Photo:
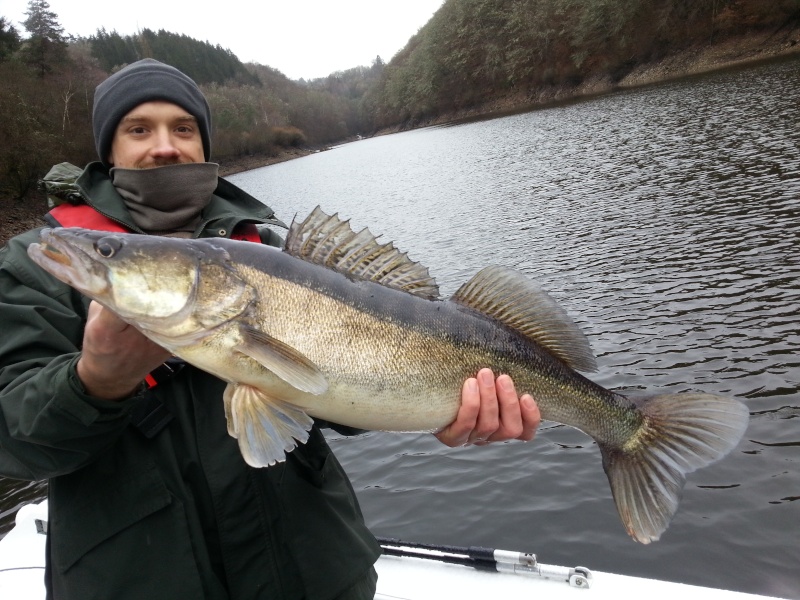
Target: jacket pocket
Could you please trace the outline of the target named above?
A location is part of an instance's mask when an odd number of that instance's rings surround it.
[[[355,494],[343,469],[330,450],[321,433],[315,428],[308,442],[288,454],[281,477],[279,492],[281,504],[281,521],[291,553],[299,569],[308,598],[334,598],[368,572],[380,552],[374,538],[365,525]]]
[[[50,539],[52,584],[55,597],[108,598],[122,599],[143,598],[150,600],[173,598],[204,598],[183,505],[171,495],[157,469],[120,476],[116,474],[83,495],[76,497],[74,487],[68,488],[73,501],[67,502],[51,489],[51,516]]]
[[[58,498],[53,498],[51,531],[55,534],[68,532],[68,536],[59,547],[59,559],[56,567],[61,571],[67,571],[85,554],[109,538],[169,505],[173,500],[155,468],[145,472],[133,474],[128,478],[115,477],[113,487],[108,480],[100,489],[88,491],[86,497],[77,498],[68,503],[61,503]]]
[[[338,476],[340,467],[332,457],[332,453],[320,430],[316,426],[311,430],[309,438],[305,444],[300,445],[287,455],[286,468],[292,468],[293,472],[315,487],[322,488],[329,476]]]

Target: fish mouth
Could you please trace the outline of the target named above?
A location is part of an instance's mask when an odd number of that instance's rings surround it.
[[[82,239],[68,229],[46,229],[40,231],[40,243],[31,244],[28,249],[29,257],[42,268],[58,279],[95,299],[107,292],[108,286],[107,269],[99,262],[93,258],[93,245],[90,240]]]
[[[70,256],[64,252],[61,248],[57,247],[51,240],[41,245],[40,249],[43,255],[52,261],[68,267],[72,266],[73,262]]]

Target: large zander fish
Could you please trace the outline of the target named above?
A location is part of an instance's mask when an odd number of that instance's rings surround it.
[[[643,544],[659,539],[677,508],[686,473],[719,459],[736,446],[746,428],[748,412],[743,404],[731,398],[699,393],[627,397],[601,387],[576,372],[595,369],[589,342],[562,308],[525,276],[505,267],[485,267],[448,300],[439,300],[437,286],[427,271],[389,244],[380,244],[367,229],[356,234],[347,223],[316,209],[306,220],[292,224],[284,251],[249,242],[213,238],[193,240],[70,229],[44,229],[39,244],[31,244],[28,255],[42,268],[113,311],[176,356],[230,383],[223,394],[229,433],[238,440],[244,459],[254,467],[266,466],[285,459],[285,453],[306,440],[314,417],[359,428],[400,431],[435,431],[455,420],[463,381],[485,366],[511,375],[519,392],[530,392],[537,401],[543,418],[578,428],[596,440],[620,516],[630,536]]]

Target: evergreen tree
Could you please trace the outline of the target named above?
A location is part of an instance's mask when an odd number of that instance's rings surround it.
[[[54,65],[63,61],[66,54],[67,43],[62,26],[59,24],[57,15],[51,10],[47,0],[29,0],[26,14],[28,18],[22,23],[30,36],[23,48],[23,56],[26,61],[36,68],[42,78],[53,69]]]
[[[21,43],[20,37],[15,27],[8,22],[5,17],[0,17],[0,63],[9,57],[20,47]]]
[[[103,69],[110,72],[122,66],[143,58],[153,58],[176,67],[191,77],[199,84],[233,82],[246,85],[260,85],[258,78],[248,72],[236,56],[229,50],[193,39],[183,34],[177,34],[163,30],[155,31],[145,28],[134,35],[121,36],[115,31],[109,33],[102,28],[89,38],[92,56],[96,58]]]
[[[97,30],[96,34],[88,38],[91,48],[91,53],[105,71],[112,72],[122,66],[134,62],[139,59],[135,46],[132,40],[129,36],[124,38],[115,31],[108,33],[103,27]]]

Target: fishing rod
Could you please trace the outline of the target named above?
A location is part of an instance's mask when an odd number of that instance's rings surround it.
[[[565,581],[574,587],[587,588],[591,586],[592,573],[584,567],[563,567],[539,563],[535,554],[474,546],[466,547],[407,542],[393,538],[376,537],[384,555],[425,559],[460,565],[486,571],[518,574]]]

